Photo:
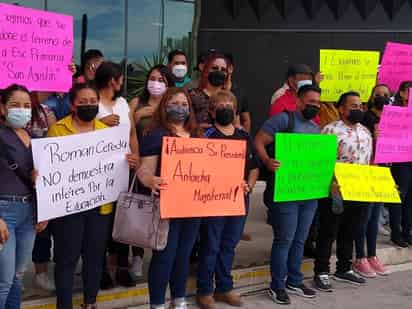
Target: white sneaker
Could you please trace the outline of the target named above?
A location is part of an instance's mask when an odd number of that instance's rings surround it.
[[[41,273],[35,275],[35,284],[37,287],[46,291],[52,292],[55,291],[55,286],[54,282],[50,279],[47,273]]]
[[[181,299],[176,299],[171,301],[170,308],[171,309],[188,309],[187,302],[186,304],[185,298],[179,298]]]
[[[389,232],[384,226],[380,225],[379,226],[379,234],[386,236],[390,236],[391,232],[390,234],[390,230]]]
[[[133,278],[137,278],[142,277],[142,273],[143,261],[141,257],[139,256],[135,256],[134,258],[133,256],[131,267],[130,265],[129,271],[131,275]]]

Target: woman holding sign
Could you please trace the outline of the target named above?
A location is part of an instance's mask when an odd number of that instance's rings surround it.
[[[22,280],[25,268],[30,259],[35,237],[32,175],[33,171],[33,160],[31,150],[31,139],[25,128],[30,121],[32,116],[31,112],[32,104],[29,91],[25,87],[17,85],[12,85],[5,89],[1,98],[0,110],[5,119],[5,126],[0,128],[0,252],[0,308],[19,309],[21,304],[21,298]],[[46,225],[38,225],[38,229],[42,230]]]
[[[107,204],[96,208],[55,219],[51,222],[51,230],[55,241],[54,256],[56,264],[55,271],[55,278],[58,309],[73,309],[72,294],[74,271],[81,255],[83,263],[82,274],[83,280],[84,308],[95,308],[96,298],[99,289],[107,240],[109,233],[112,209],[112,204]],[[70,91],[69,95],[72,106],[72,114],[58,122],[49,130],[49,137],[55,137],[86,133],[107,128],[103,123],[95,119],[99,108],[99,95],[94,86],[87,84],[76,84]],[[127,159],[131,168],[136,168],[138,161],[137,155],[129,154]]]
[[[127,101],[121,95],[124,77],[121,66],[112,62],[105,61],[96,69],[95,80],[100,96],[99,107],[99,111],[96,118],[108,126],[112,127],[121,125],[126,126],[130,129],[130,148],[133,153],[138,154],[138,147],[137,134],[135,128],[133,117],[133,113],[130,109]],[[139,249],[133,264],[132,273],[136,274],[133,278],[129,272],[129,245],[114,242],[110,237],[108,245],[109,257],[110,261],[113,261],[110,266],[116,265],[116,280],[119,285],[126,287],[135,286],[137,275],[141,275],[142,259],[144,251]],[[103,272],[102,284],[101,285],[102,289],[107,289],[113,287],[114,283],[108,271]],[[117,264],[114,262],[117,258]]]
[[[152,191],[156,192],[167,189],[167,185],[165,179],[160,178],[160,165],[162,146],[162,140],[164,136],[171,136],[185,138],[202,136],[196,122],[190,97],[183,88],[169,88],[164,95],[154,116],[153,127],[144,136],[141,142],[141,165],[138,171],[138,177],[140,181],[146,188],[146,194],[150,195]],[[166,249],[158,251],[154,250],[149,269],[149,285],[150,303],[153,308],[165,308],[165,297],[167,286],[170,282],[172,302],[172,308],[187,309],[185,298],[186,283],[189,272],[191,251],[197,237],[201,219],[191,218],[185,219],[171,219]]]

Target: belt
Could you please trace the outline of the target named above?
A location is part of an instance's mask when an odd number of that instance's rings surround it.
[[[0,200],[2,201],[15,202],[28,204],[32,202],[33,198],[32,195],[21,196],[9,195],[0,195]]]

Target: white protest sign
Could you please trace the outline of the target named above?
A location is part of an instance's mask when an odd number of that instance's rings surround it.
[[[113,128],[105,129],[92,132],[66,136],[32,140],[32,149],[35,169],[39,172],[36,183],[38,206],[38,222],[44,221],[89,210],[117,200],[120,192],[127,191],[129,179],[129,170],[126,155],[129,151],[129,129],[126,125]]]

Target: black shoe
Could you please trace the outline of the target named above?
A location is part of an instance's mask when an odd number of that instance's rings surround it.
[[[392,243],[396,246],[400,248],[407,248],[408,246],[408,242],[407,242],[401,238],[391,238]]]
[[[289,297],[285,289],[279,289],[275,290],[269,289],[269,295],[274,302],[278,304],[285,305],[287,305],[291,304],[290,298]]]
[[[102,275],[102,277],[100,285],[101,290],[106,290],[113,289],[115,286],[113,280],[110,275],[107,271],[104,271]]]
[[[304,251],[304,257],[309,258],[315,258],[316,256],[316,248],[312,245],[307,245],[309,246],[305,246]]]
[[[322,273],[318,275],[315,275],[314,280],[315,286],[319,291],[328,292],[333,292],[333,289],[330,282],[330,278],[328,273]]]
[[[116,273],[116,278],[117,284],[123,287],[132,287],[136,286],[136,282],[131,276],[128,269],[126,268],[119,268]]]
[[[412,235],[408,235],[410,236],[407,236],[403,238],[406,243],[410,246],[412,246]]]
[[[337,281],[346,282],[357,285],[361,285],[366,283],[366,280],[359,276],[352,270],[342,273],[335,272],[337,273],[335,273],[333,278]]]
[[[289,284],[286,285],[286,288],[289,293],[301,296],[305,298],[312,298],[316,297],[316,291],[307,287],[302,283],[301,285],[297,286],[293,286]]]

